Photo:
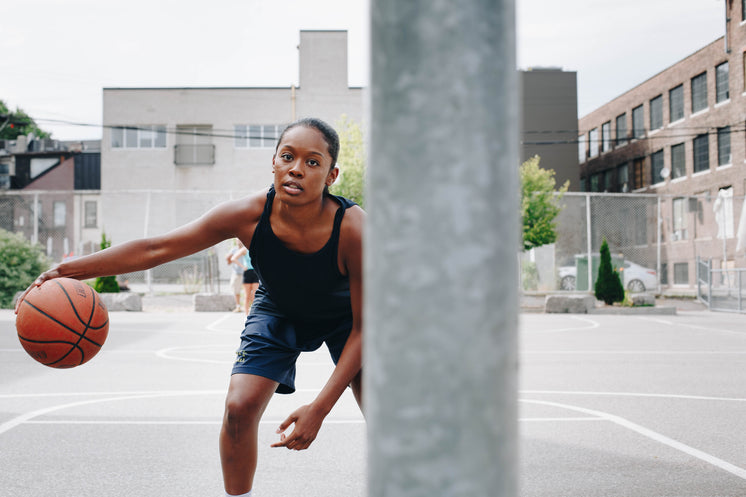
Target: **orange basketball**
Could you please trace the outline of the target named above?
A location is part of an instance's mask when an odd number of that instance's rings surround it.
[[[56,368],[70,368],[78,366],[88,361],[96,355],[107,338],[109,323],[107,308],[96,291],[86,284],[74,279],[66,278],[56,278],[45,282],[28,293],[20,306],[16,319],[17,333],[22,346],[31,357],[44,365]]]

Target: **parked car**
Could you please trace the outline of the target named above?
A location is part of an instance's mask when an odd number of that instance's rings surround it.
[[[622,267],[618,268],[621,274],[623,286],[632,293],[636,293],[643,292],[650,289],[656,289],[658,285],[658,279],[656,270],[644,267],[631,261],[624,261]],[[558,268],[558,274],[560,282],[560,289],[565,290],[576,290],[576,266],[563,266]]]

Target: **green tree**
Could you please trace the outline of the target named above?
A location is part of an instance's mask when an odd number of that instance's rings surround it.
[[[604,237],[600,250],[599,274],[595,284],[595,295],[598,300],[604,301],[608,306],[616,302],[621,302],[625,299],[624,289],[620,279],[619,273],[613,269],[610,252],[606,239]]]
[[[16,108],[15,112],[10,111],[4,101],[0,100],[0,139],[15,140],[18,136],[32,133],[38,138],[50,138],[51,134],[40,129],[32,118],[26,114],[23,110]]]
[[[523,225],[523,249],[527,250],[555,242],[557,236],[555,219],[561,209],[560,200],[569,187],[569,180],[555,192],[555,170],[540,168],[540,156],[535,156],[522,163],[519,171],[521,187],[521,213]]]
[[[340,169],[340,175],[330,190],[333,194],[343,196],[352,200],[364,208],[364,188],[366,163],[362,128],[359,124],[343,115],[335,124],[340,140],[340,153],[337,161]]]
[[[43,252],[40,246],[31,244],[20,234],[16,234],[0,229],[0,308],[11,308],[16,293],[26,289],[38,275],[50,267],[50,261]]]
[[[99,293],[120,293],[120,288],[115,276],[96,277],[93,287]],[[104,232],[102,232],[100,247],[103,250],[111,246],[111,240],[107,238]]]

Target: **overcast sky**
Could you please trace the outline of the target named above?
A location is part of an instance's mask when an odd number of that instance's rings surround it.
[[[0,45],[0,97],[12,110],[19,106],[59,140],[101,138],[102,88],[144,86],[289,86],[298,80],[297,43],[302,29],[348,29],[350,85],[366,85],[368,80],[369,0],[133,0],[117,3],[96,0],[16,0],[4,6]],[[543,66],[561,67],[578,73],[579,116],[583,115],[723,35],[724,29],[724,0],[627,0],[623,2],[596,0],[517,0],[518,63],[520,68]],[[54,120],[95,125],[82,127]]]

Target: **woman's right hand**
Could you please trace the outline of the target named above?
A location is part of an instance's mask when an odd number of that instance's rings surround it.
[[[45,281],[56,278],[60,277],[60,275],[56,268],[53,268],[41,274],[24,292],[17,300],[15,306],[15,314],[17,314],[21,304],[25,298],[28,293],[36,287],[41,286]]]

